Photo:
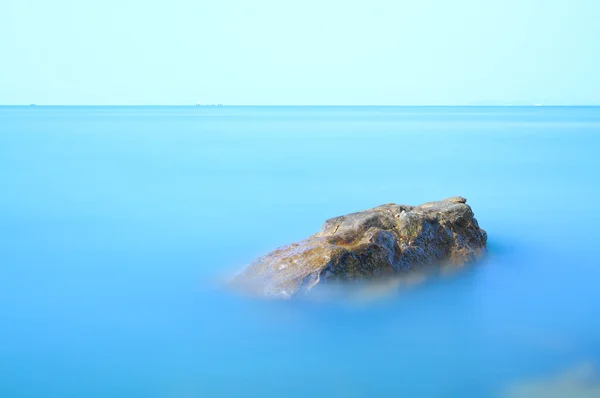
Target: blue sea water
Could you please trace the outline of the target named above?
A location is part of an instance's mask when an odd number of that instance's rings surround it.
[[[600,392],[600,384],[570,376],[583,366],[594,380],[594,368],[600,364],[600,107],[32,107],[0,107],[0,397],[506,397],[544,394],[544,387],[567,394]],[[390,202],[415,204],[456,195],[465,196],[489,237],[489,253],[484,261],[460,274],[405,291],[391,292],[376,300],[327,302],[254,300],[226,292],[220,284],[254,258],[274,248],[317,232],[324,219]]]

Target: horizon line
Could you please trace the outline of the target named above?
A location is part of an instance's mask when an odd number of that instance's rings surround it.
[[[453,105],[443,104],[438,104],[434,105],[428,104],[377,104],[355,105],[317,104],[281,104],[277,105],[269,104],[257,104],[253,105],[247,104],[202,104],[198,105],[194,104],[43,104],[31,103],[29,104],[0,104],[0,107],[200,107],[294,107],[600,107],[600,104],[504,104],[457,104]]]

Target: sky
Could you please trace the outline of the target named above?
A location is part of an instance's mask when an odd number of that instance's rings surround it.
[[[360,0],[171,0],[167,1],[137,0],[72,1],[68,0],[1,0],[0,13],[0,104],[144,105],[149,104],[180,105],[206,104],[243,105],[436,105],[495,104],[600,105],[600,1],[596,0]]]

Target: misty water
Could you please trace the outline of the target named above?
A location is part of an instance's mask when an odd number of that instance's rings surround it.
[[[489,397],[544,396],[599,396],[597,367],[600,360],[600,176],[600,107],[39,107],[0,107],[0,397],[304,397],[308,396],[373,397]],[[391,202],[415,205],[456,195],[466,196],[488,238],[489,253],[485,259],[461,273],[409,289],[349,300],[319,301],[304,300],[266,301],[238,296],[222,288],[222,283],[262,253],[316,232],[325,219]]]

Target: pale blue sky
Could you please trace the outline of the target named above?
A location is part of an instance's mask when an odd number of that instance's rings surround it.
[[[361,0],[253,0],[173,0],[161,2],[134,0],[75,1],[67,0],[2,0],[0,11],[0,104],[192,104],[196,102],[232,104],[338,104],[342,105],[397,104],[468,104],[481,101],[558,104],[600,104],[600,0],[447,0]]]

